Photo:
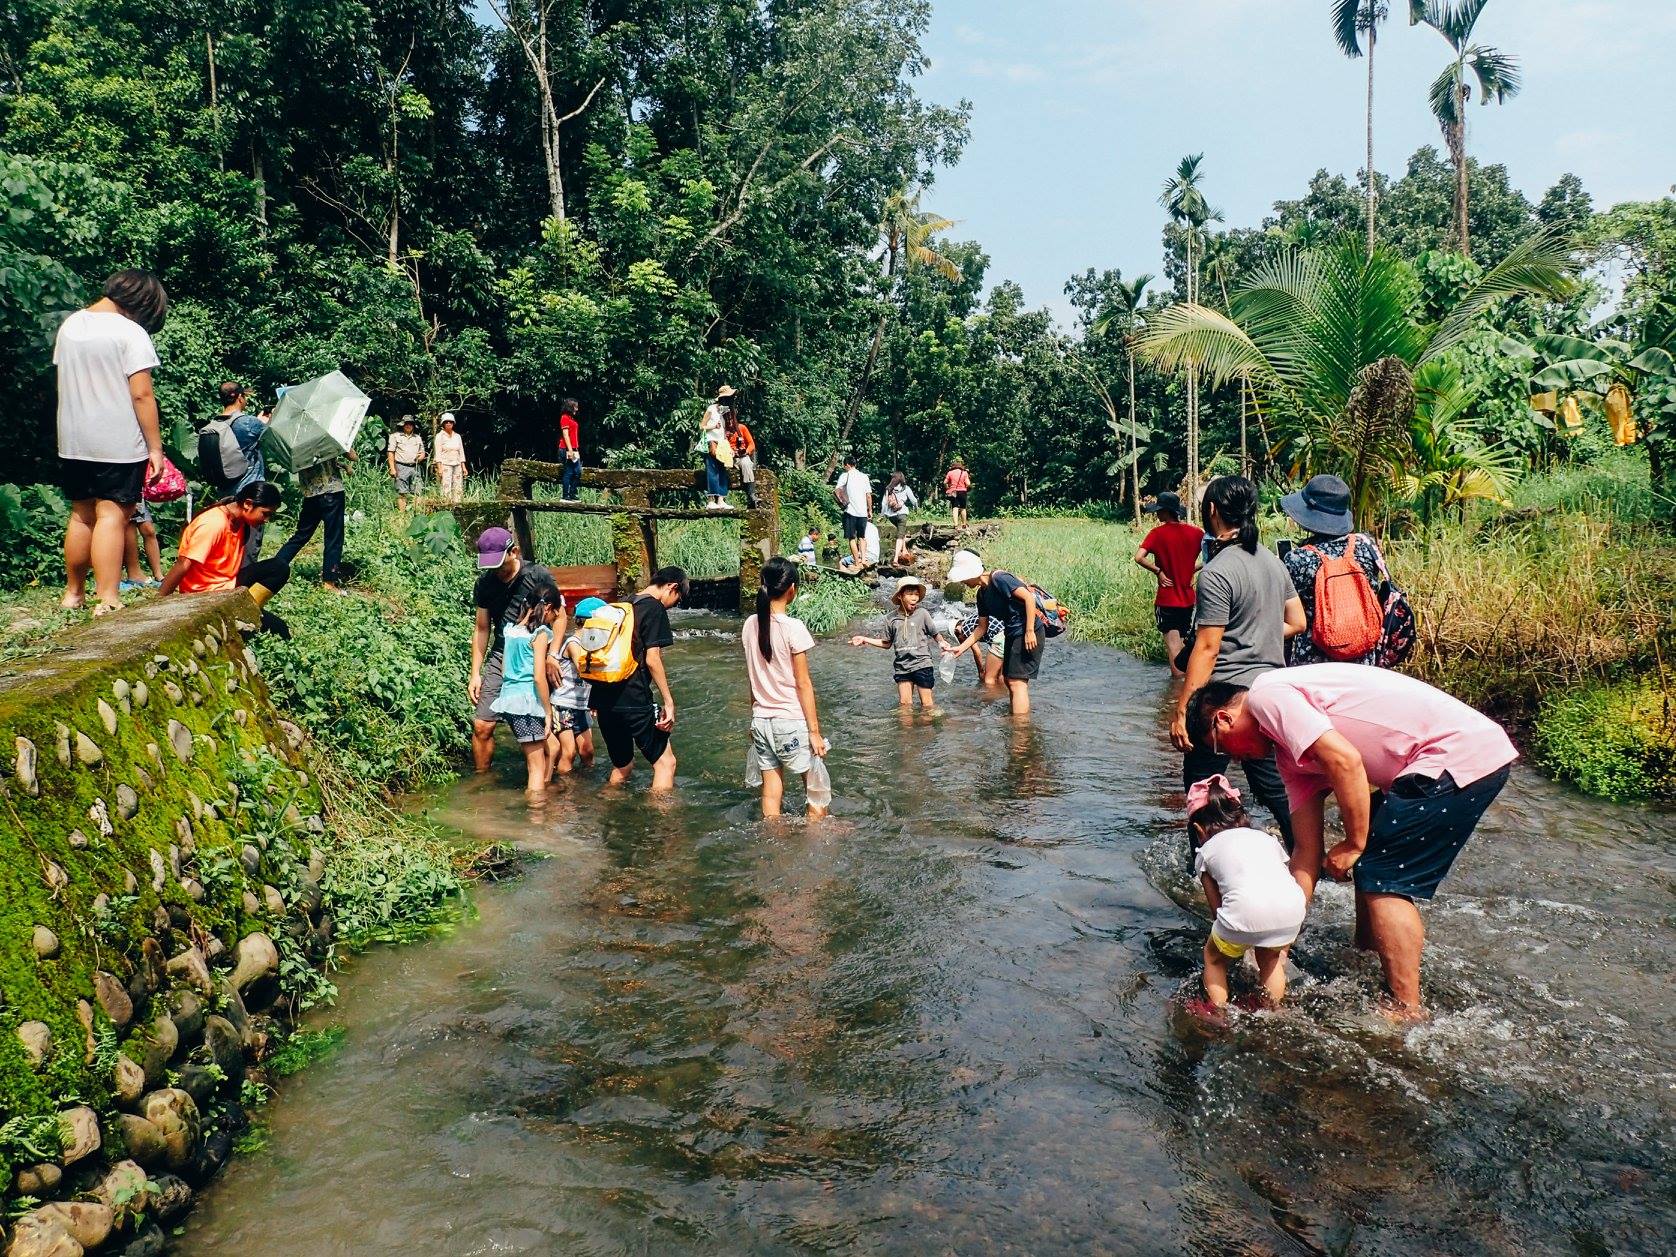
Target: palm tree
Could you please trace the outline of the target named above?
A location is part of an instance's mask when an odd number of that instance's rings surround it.
[[[1165,182],[1159,202],[1169,213],[1172,220],[1184,230],[1186,245],[1186,299],[1190,305],[1198,301],[1198,261],[1195,250],[1199,234],[1207,223],[1222,220],[1222,213],[1208,203],[1199,184],[1203,153],[1182,158],[1173,177]],[[1187,412],[1187,484],[1189,496],[1196,496],[1199,477],[1199,449],[1197,367],[1189,365],[1187,376],[1188,397]]]
[[[1544,233],[1526,239],[1466,293],[1438,324],[1420,323],[1413,313],[1411,295],[1417,281],[1412,267],[1392,250],[1379,246],[1370,254],[1360,236],[1346,236],[1327,249],[1286,254],[1264,265],[1233,294],[1229,314],[1195,304],[1174,305],[1152,315],[1137,351],[1167,371],[1203,368],[1216,384],[1243,379],[1290,440],[1297,475],[1334,471],[1349,481],[1357,516],[1372,520],[1380,493],[1412,462],[1417,405],[1415,371],[1440,358],[1480,326],[1484,311],[1503,298],[1527,293],[1557,299],[1572,290],[1569,255],[1559,237]]]
[[[1361,36],[1366,35],[1367,83],[1365,115],[1366,123],[1366,226],[1367,248],[1370,253],[1374,250],[1376,241],[1376,213],[1377,191],[1373,157],[1374,147],[1373,109],[1374,101],[1374,55],[1377,39],[1378,24],[1389,16],[1389,6],[1382,0],[1334,0],[1332,18],[1335,38],[1343,54],[1352,59],[1363,55]]]
[[[1468,216],[1469,189],[1466,150],[1466,106],[1472,91],[1468,78],[1469,69],[1479,85],[1480,104],[1502,103],[1518,93],[1523,81],[1515,58],[1492,47],[1470,43],[1475,25],[1490,0],[1410,0],[1410,24],[1425,23],[1441,33],[1455,55],[1430,88],[1430,106],[1444,132],[1455,169],[1454,236],[1460,255],[1470,258]]]
[[[1138,424],[1134,370],[1136,338],[1142,297],[1145,289],[1155,277],[1149,273],[1144,273],[1127,282],[1118,279],[1114,299],[1089,328],[1092,335],[1105,335],[1114,325],[1122,325],[1127,363],[1129,462],[1132,482],[1132,499],[1136,524],[1140,523],[1139,444],[1141,430]],[[1114,421],[1113,428],[1121,447],[1122,433]]]
[[[886,326],[893,308],[891,301],[899,265],[908,274],[922,267],[929,267],[952,283],[960,279],[962,273],[956,263],[932,247],[932,240],[938,234],[956,225],[956,221],[919,209],[920,193],[900,191],[887,196],[880,228],[884,243],[884,282],[885,296],[861,375],[848,403],[837,450],[833,453],[833,460],[846,447],[878,358]]]

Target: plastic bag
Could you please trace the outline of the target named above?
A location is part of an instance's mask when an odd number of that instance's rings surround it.
[[[947,651],[943,651],[938,668],[938,672],[941,679],[944,683],[952,683],[956,675],[956,667],[953,654]]]
[[[761,786],[763,778],[755,748],[754,742],[748,742],[746,752],[746,761],[744,781],[747,787],[756,788]]]
[[[816,756],[811,758],[811,764],[806,779],[806,790],[807,802],[810,807],[825,810],[830,808],[832,797],[832,785],[831,778],[823,757]],[[829,752],[830,746],[829,740],[826,745]]]

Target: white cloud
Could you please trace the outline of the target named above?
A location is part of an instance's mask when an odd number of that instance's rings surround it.
[[[1040,66],[1029,62],[1009,62],[981,58],[966,62],[966,71],[977,78],[998,79],[1014,83],[1026,83],[1039,82],[1046,78],[1046,73]]]

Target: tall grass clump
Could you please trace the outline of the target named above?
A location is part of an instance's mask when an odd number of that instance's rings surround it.
[[[987,566],[1002,568],[1050,591],[1072,609],[1071,632],[1082,639],[1120,647],[1153,661],[1163,661],[1163,645],[1155,629],[1152,612],[1155,581],[1132,562],[1141,535],[1128,526],[1086,518],[1042,518],[1012,518],[1002,521],[998,538],[982,554]]]
[[[800,583],[793,613],[805,623],[811,633],[824,634],[832,632],[874,605],[873,590],[862,582],[835,576],[806,573]]]
[[[1589,793],[1620,801],[1676,800],[1676,727],[1672,694],[1654,678],[1640,678],[1613,684],[1588,684],[1545,697],[1535,725],[1535,747],[1541,763],[1556,775],[1571,781]]]

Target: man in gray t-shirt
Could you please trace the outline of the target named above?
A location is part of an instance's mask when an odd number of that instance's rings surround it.
[[[1254,554],[1234,544],[1223,546],[1200,572],[1197,587],[1196,619],[1197,629],[1219,628],[1223,630],[1211,679],[1247,686],[1261,673],[1285,665],[1284,634],[1287,602],[1299,600],[1284,564],[1270,551],[1259,544]]]

